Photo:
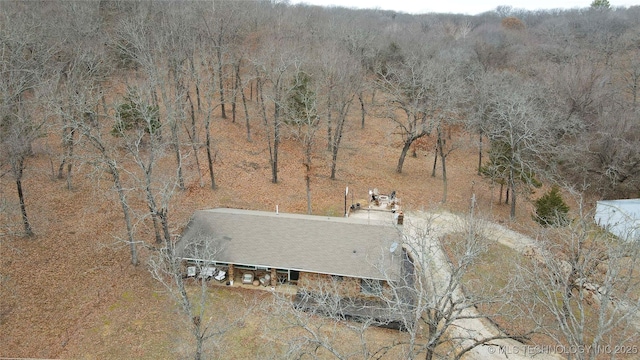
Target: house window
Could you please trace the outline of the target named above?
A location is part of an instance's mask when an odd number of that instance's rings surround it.
[[[297,284],[300,275],[299,271],[294,270],[290,270],[289,279],[291,283],[296,284]]]
[[[382,294],[383,284],[382,280],[365,279],[361,279],[361,293],[366,295],[381,296]]]

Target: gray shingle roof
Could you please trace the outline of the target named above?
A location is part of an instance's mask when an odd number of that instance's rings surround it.
[[[392,254],[389,249],[393,243],[401,243],[401,232],[390,224],[368,224],[368,220],[266,212],[222,208],[196,211],[176,247],[179,256],[186,258],[202,259],[206,258],[221,262],[355,277],[378,279],[397,278],[401,262],[401,246]],[[209,249],[215,249],[215,255],[207,257],[202,250],[195,252],[193,244],[206,242]]]

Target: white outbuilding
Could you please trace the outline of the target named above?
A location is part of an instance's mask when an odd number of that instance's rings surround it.
[[[640,199],[624,199],[622,200],[608,200],[598,201],[596,206],[595,221],[598,225],[622,239],[627,240],[633,240],[640,241]]]

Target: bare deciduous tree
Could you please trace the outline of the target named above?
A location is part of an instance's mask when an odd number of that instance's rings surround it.
[[[221,250],[214,247],[212,242],[206,235],[202,235],[181,249],[176,249],[175,239],[171,238],[166,243],[166,247],[162,248],[149,259],[149,270],[154,278],[159,282],[167,293],[176,303],[195,342],[194,359],[199,360],[220,352],[224,346],[223,337],[231,329],[241,324],[248,313],[239,312],[230,302],[217,301],[216,297],[217,291],[210,289],[209,281],[213,281],[209,269],[213,269],[215,257]],[[191,279],[187,279],[187,265],[182,259],[187,257],[200,260],[187,264],[194,267],[197,275]]]
[[[429,100],[429,113],[436,130],[436,152],[434,156],[434,163],[432,177],[436,175],[437,158],[440,157],[443,183],[443,203],[447,202],[448,184],[446,161],[449,154],[458,148],[459,144],[450,139],[450,130],[458,124],[466,109],[467,103],[467,88],[468,84],[464,81],[467,76],[466,59],[467,55],[462,51],[451,51],[442,53],[442,58],[434,62],[429,74],[435,78],[429,82],[430,93]]]
[[[545,99],[536,85],[510,76],[500,75],[489,80],[497,90],[493,94],[486,109],[486,121],[482,127],[482,133],[488,137],[494,147],[500,147],[500,152],[494,152],[496,163],[504,167],[508,191],[511,197],[511,206],[510,215],[512,219],[516,217],[516,207],[517,193],[525,194],[524,188],[536,182],[533,175],[538,168],[536,161],[544,158],[544,154],[548,154],[558,135],[564,131],[568,133],[572,130],[570,126],[563,128],[564,123],[558,121],[548,107],[544,107]]]
[[[315,135],[319,125],[319,119],[317,107],[317,91],[313,77],[302,70],[298,70],[294,78],[293,88],[286,102],[286,108],[288,121],[294,128],[294,136],[302,144],[303,150],[303,164],[305,167],[305,177],[307,204],[307,213],[312,215],[311,190],[311,183],[313,150],[315,142]]]
[[[638,105],[640,94],[640,50],[632,50],[628,53],[622,54],[616,62],[618,66],[618,70],[616,72],[616,77],[621,84],[623,96],[623,100],[626,100],[625,103],[629,103],[630,110],[634,112],[638,110]]]
[[[428,110],[431,105],[430,70],[428,65],[421,54],[415,54],[408,55],[405,61],[394,63],[384,68],[384,72],[379,75],[378,87],[390,96],[383,109],[385,117],[391,119],[397,126],[399,134],[402,138],[402,148],[395,172],[401,173],[406,155],[412,143],[417,139],[430,134],[433,129],[430,116],[433,114]]]
[[[91,147],[97,151],[96,160],[92,161],[95,166],[102,165],[106,167],[106,172],[111,174],[118,197],[123,213],[127,234],[126,243],[130,246],[131,261],[134,266],[137,266],[139,261],[138,256],[137,244],[134,238],[134,230],[129,202],[127,196],[127,191],[123,182],[121,174],[122,169],[116,153],[112,152],[110,143],[102,137],[102,127],[95,127],[90,124],[81,122],[74,125],[77,130],[80,134],[80,141],[85,141]]]
[[[234,2],[225,2],[219,4],[212,9],[213,12],[211,16],[218,20],[215,24],[210,24],[209,18],[203,15],[210,13],[204,8],[202,19],[203,37],[202,45],[199,50],[199,59],[209,59],[201,61],[204,68],[199,72],[205,95],[203,103],[204,108],[205,144],[211,188],[215,190],[217,186],[214,174],[214,165],[216,154],[213,144],[214,140],[211,133],[211,122],[215,110],[220,106],[222,118],[226,118],[225,101],[225,84],[233,77],[233,90],[231,94],[232,108],[232,114],[234,122],[236,117],[236,98],[240,92],[244,108],[248,139],[250,139],[250,127],[248,110],[244,93],[244,86],[241,69],[245,59],[244,54],[245,48],[234,43],[241,41],[241,23],[239,19],[243,14]],[[230,66],[234,71],[226,70]],[[209,56],[212,52],[216,57]]]
[[[331,158],[331,170],[330,179],[336,180],[337,167],[339,151],[341,147],[348,115],[355,97],[361,95],[363,84],[364,75],[362,67],[353,56],[345,52],[338,46],[334,45],[333,50],[325,52],[321,55],[322,79],[324,83],[324,91],[319,95],[324,97],[324,102],[326,105],[327,143]]]
[[[387,314],[394,310],[387,308],[385,303],[378,301],[366,301],[352,297],[345,297],[344,292],[345,287],[341,280],[331,278],[316,281],[312,286],[299,291],[293,297],[285,293],[273,292],[273,302],[264,308],[272,315],[264,330],[267,335],[288,338],[286,344],[277,350],[272,358],[297,358],[301,357],[347,359],[378,359],[389,353],[400,356],[401,352],[394,348],[394,340],[385,336],[382,340],[376,337],[371,327],[385,324],[385,320],[373,318],[372,314]]]
[[[530,321],[555,345],[582,350],[571,354],[575,359],[596,359],[603,354],[612,355],[610,347],[630,348],[637,343],[640,326],[638,319],[640,304],[638,271],[640,248],[636,242],[616,238],[594,225],[590,213],[583,208],[582,201],[578,200],[578,207],[575,220],[565,227],[547,228],[538,238],[539,250],[532,253],[531,259],[521,265],[519,273],[524,284],[523,307]]]
[[[180,22],[185,17],[173,15],[172,11],[177,11],[177,5],[173,3],[163,3],[160,8],[149,8],[150,14],[141,11],[125,21],[122,21],[118,30],[118,41],[119,51],[137,64],[146,78],[151,92],[154,106],[158,107],[162,118],[161,122],[166,124],[170,131],[172,147],[176,160],[179,187],[184,190],[185,184],[183,172],[183,161],[179,131],[185,118],[184,106],[186,101],[186,90],[184,82],[185,64],[185,55],[181,47],[183,41]]]
[[[491,280],[480,277],[470,281],[469,277],[475,267],[482,262],[492,236],[490,229],[482,219],[477,218],[473,204],[469,216],[458,221],[444,220],[449,228],[441,229],[442,223],[436,214],[409,224],[410,228],[405,230],[405,247],[415,267],[415,276],[413,282],[397,288],[399,293],[393,298],[411,298],[411,311],[402,313],[414,317],[407,319],[409,337],[407,358],[414,358],[423,352],[428,360],[439,354],[445,354],[446,357],[458,359],[468,352],[483,344],[490,344],[522,336],[525,334],[506,334],[501,332],[495,333],[488,329],[480,319],[492,319],[503,315],[509,306],[514,289],[512,283],[500,284],[492,284]]]
[[[59,82],[57,91],[49,106],[52,113],[57,115],[61,119],[63,156],[58,169],[58,179],[66,178],[68,190],[72,189],[72,169],[74,162],[74,150],[79,138],[78,129],[78,124],[85,124],[93,126],[98,126],[97,116],[102,89],[101,83],[109,71],[102,62],[101,55],[90,51],[78,53],[76,57],[67,62],[59,75]]]
[[[21,14],[19,9],[17,14],[5,13],[7,25],[0,30],[0,157],[1,166],[8,166],[15,181],[25,234],[29,236],[34,235],[27,213],[23,186],[22,182],[27,159],[31,154],[33,141],[40,136],[43,132],[47,117],[37,111],[42,109],[40,102],[41,97],[46,97],[50,80],[49,62],[53,51],[49,44],[45,43],[37,32],[28,30],[29,24],[33,23],[32,14]]]
[[[291,88],[291,77],[298,59],[295,49],[280,34],[269,40],[275,43],[275,47],[263,48],[253,61],[257,84],[257,93],[259,112],[264,124],[269,154],[269,159],[273,184],[278,182],[279,153],[282,134],[283,118],[283,108]],[[268,114],[272,111],[271,116]]]

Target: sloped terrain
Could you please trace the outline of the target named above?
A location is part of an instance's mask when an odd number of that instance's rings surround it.
[[[24,184],[27,208],[36,236],[29,238],[13,235],[2,238],[0,253],[2,281],[0,301],[0,357],[83,358],[171,358],[185,334],[185,327],[173,304],[148,273],[145,259],[153,248],[149,219],[136,221],[139,236],[148,245],[141,248],[141,265],[131,266],[128,247],[117,241],[125,232],[121,209],[108,174],[96,173],[89,163],[76,167],[72,190],[66,190],[66,181],[54,179],[53,168],[57,167],[58,139],[51,135],[35,143],[33,157],[28,160]],[[345,186],[350,188],[348,203],[366,200],[369,188],[378,188],[383,194],[395,190],[407,210],[428,210],[440,207],[456,212],[466,212],[474,192],[481,213],[506,223],[508,206],[497,204],[497,190],[476,175],[477,155],[468,135],[458,135],[469,141],[469,147],[454,151],[448,160],[449,201],[441,205],[442,183],[439,168],[436,178],[431,177],[433,152],[418,151],[417,157],[408,157],[402,175],[394,172],[399,152],[391,124],[383,120],[369,119],[364,130],[354,121],[345,134],[344,145],[340,152],[337,180],[330,180],[328,155],[321,149],[325,146],[321,131],[315,153],[312,186],[313,212],[320,215],[339,216],[343,213]],[[258,123],[254,123],[253,142],[246,142],[244,124],[217,119],[212,127],[217,154],[215,167],[218,187],[215,191],[199,184],[193,156],[189,156],[186,164],[187,190],[174,193],[169,216],[173,232],[177,235],[195,209],[219,207],[274,210],[277,204],[281,212],[305,213],[306,209],[302,155],[299,144],[292,140],[284,141],[281,152],[280,183],[271,184],[266,145]],[[8,207],[7,224],[11,230],[20,231],[15,187],[7,173],[1,179],[1,195]],[[530,206],[522,201],[517,215],[525,224],[530,222]],[[156,172],[171,174],[174,164],[167,159]],[[200,161],[205,175],[204,150],[200,149]]]

